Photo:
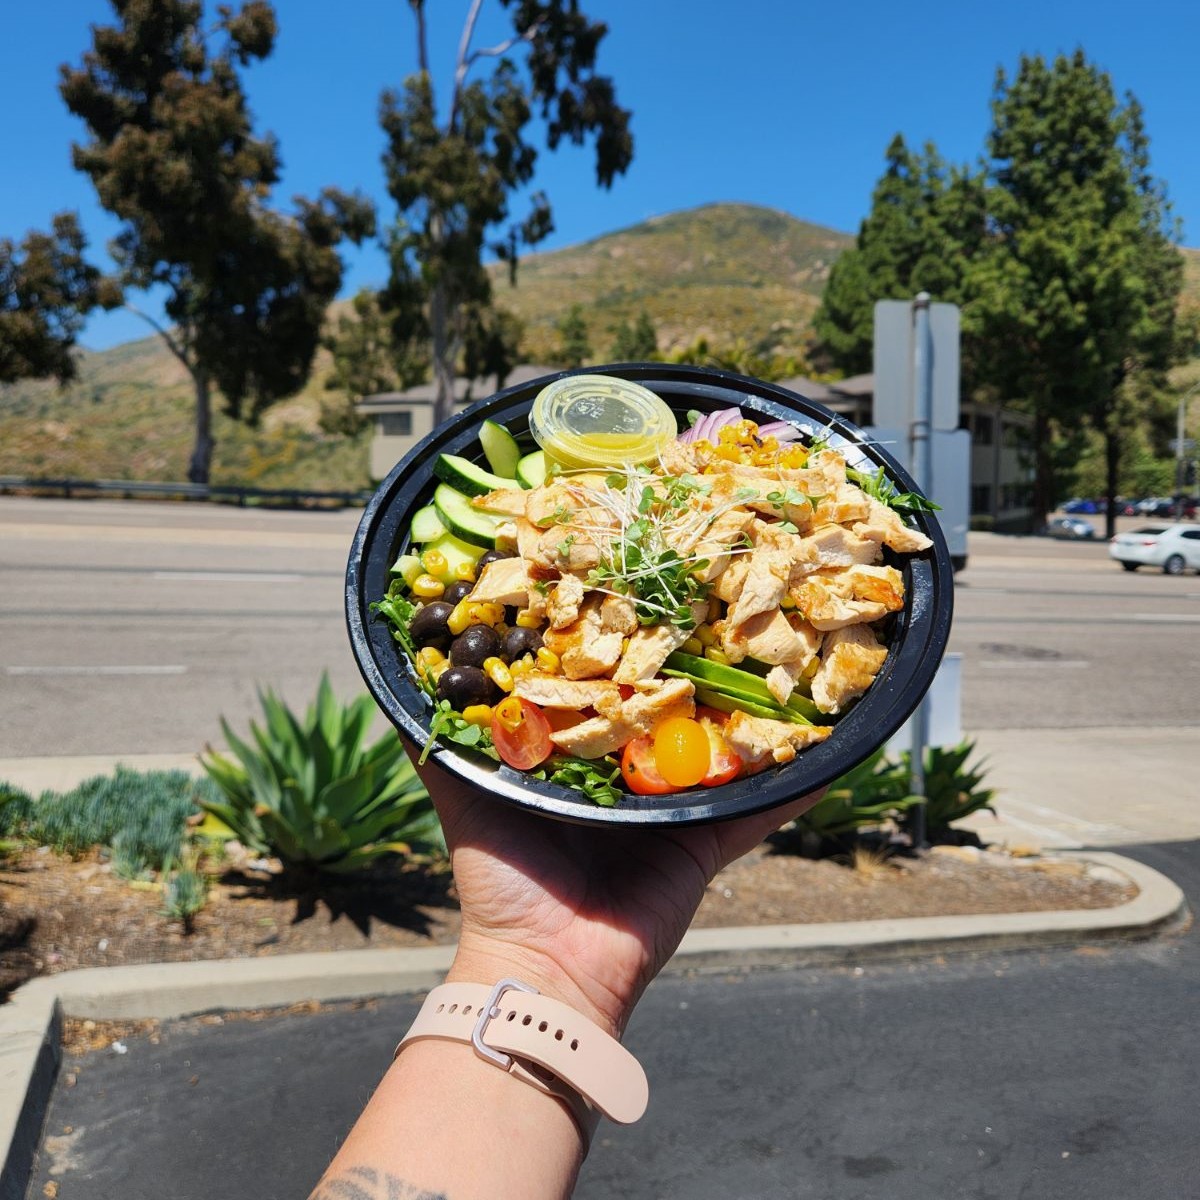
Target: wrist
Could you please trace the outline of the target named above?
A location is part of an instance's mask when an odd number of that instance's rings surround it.
[[[618,1040],[635,1005],[632,999],[626,1001],[593,981],[581,978],[553,956],[534,948],[464,931],[446,978],[448,982],[477,983],[491,986],[503,978],[516,978],[538,989],[539,993],[563,1002]]]

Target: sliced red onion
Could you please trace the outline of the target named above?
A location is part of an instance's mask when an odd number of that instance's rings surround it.
[[[780,442],[799,440],[803,435],[801,430],[785,421],[775,421],[760,426],[758,432],[760,437],[774,436]]]
[[[736,423],[743,418],[739,408],[734,408],[719,410],[710,415],[706,420],[706,424],[703,432],[698,434],[698,438],[714,442],[719,431],[726,426]]]

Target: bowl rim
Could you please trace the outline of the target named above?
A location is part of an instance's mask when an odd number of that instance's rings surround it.
[[[831,738],[798,754],[793,762],[713,788],[688,790],[659,797],[627,797],[613,807],[598,806],[576,790],[533,779],[479,753],[435,743],[427,759],[441,770],[516,806],[570,822],[596,826],[681,826],[735,818],[778,806],[828,784],[873,753],[904,724],[928,689],[947,646],[953,611],[953,570],[946,541],[934,514],[918,513],[909,522],[932,539],[933,546],[917,555],[904,555],[905,607],[894,616],[888,656],[870,689],[839,721]],[[404,670],[405,661],[386,624],[371,614],[374,590],[387,573],[407,535],[408,519],[437,483],[431,469],[416,470],[436,454],[478,451],[478,426],[503,411],[508,426],[522,417],[513,407],[528,409],[540,388],[557,379],[578,374],[612,374],[644,384],[667,400],[685,398],[701,411],[737,405],[750,414],[791,421],[810,433],[821,432],[856,465],[882,466],[901,491],[917,491],[914,481],[885,448],[871,441],[862,429],[800,393],[742,375],[714,369],[662,363],[618,363],[557,372],[501,390],[464,409],[420,440],[377,487],[360,520],[350,550],[345,582],[346,621],[355,660],[371,695],[399,732],[418,748],[428,740],[429,701]],[[866,749],[847,755],[849,745],[861,738]]]

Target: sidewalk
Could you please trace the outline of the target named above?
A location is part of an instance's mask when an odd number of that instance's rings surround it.
[[[1149,728],[1115,727],[986,730],[965,734],[977,744],[976,758],[989,766],[985,783],[996,790],[997,816],[983,811],[962,823],[986,840],[1047,850],[1114,846],[1200,839],[1200,725]],[[65,790],[94,775],[110,773],[118,763],[140,771],[178,769],[200,774],[196,754],[173,754],[16,758],[0,758],[0,779],[36,795],[44,789]]]

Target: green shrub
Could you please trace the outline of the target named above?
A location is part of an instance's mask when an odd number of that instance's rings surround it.
[[[27,821],[34,802],[29,794],[5,781],[0,780],[0,836],[15,834]]]
[[[225,720],[221,724],[234,759],[208,749],[200,761],[223,795],[222,800],[205,800],[201,806],[233,830],[240,842],[256,853],[277,855],[289,870],[345,872],[355,870],[388,853],[407,855],[418,849],[445,848],[435,811],[396,734],[390,732],[368,747],[364,743],[376,707],[365,694],[344,707],[334,698],[327,677],[322,676],[315,701],[301,722],[271,691],[259,694],[266,725],[249,724],[253,745],[235,736]]]
[[[188,819],[197,813],[199,799],[216,795],[209,781],[193,779],[186,771],[138,772],[119,765],[112,776],[95,776],[65,793],[47,792],[26,807],[24,818],[13,831],[64,854],[80,855],[97,846],[111,851],[114,870],[126,878],[142,878],[181,857]]]
[[[189,854],[182,865],[169,869],[166,873],[163,915],[181,922],[185,933],[189,934],[194,931],[194,921],[196,914],[202,910],[207,901],[208,889],[208,880],[200,869],[195,854]]]

